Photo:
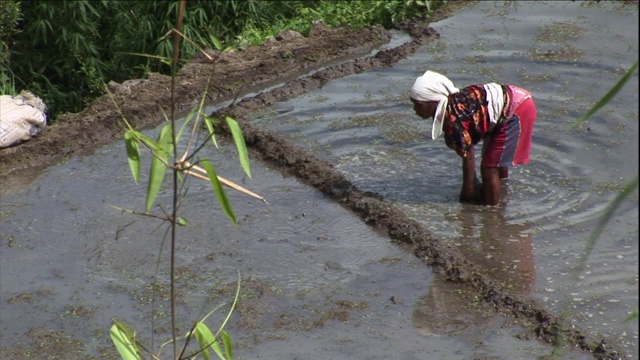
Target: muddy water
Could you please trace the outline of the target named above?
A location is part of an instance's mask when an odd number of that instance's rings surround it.
[[[637,56],[637,11],[585,7],[572,3],[481,3],[433,26],[441,32],[442,38],[396,66],[338,80],[306,96],[278,105],[255,122],[291,134],[292,139],[333,162],[361,189],[376,192],[402,207],[441,239],[455,245],[518,292],[544,302],[555,314],[563,310],[568,299],[575,323],[637,353],[637,322],[621,323],[628,312],[637,308],[638,225],[637,194],[622,204],[590,258],[587,271],[575,285],[570,273],[591,229],[619,187],[637,172],[637,75],[617,101],[576,131],[570,132],[564,127],[603,92]],[[253,179],[244,179],[229,145],[217,153],[211,153],[219,173],[265,196],[270,204],[230,193],[240,224],[234,229],[219,211],[207,184],[192,179],[183,209],[190,225],[179,230],[180,328],[232,297],[238,271],[242,278],[241,301],[228,329],[236,341],[238,358],[407,359],[443,358],[452,359],[534,359],[551,351],[548,345],[513,337],[525,330],[494,314],[459,287],[443,281],[410,254],[362,224],[358,218],[307,187],[259,164],[253,165]],[[135,326],[144,339],[152,334],[150,314],[154,311],[155,346],[168,337],[167,303],[161,291],[167,289],[165,264],[168,240],[163,240],[165,229],[158,223],[118,212],[108,205],[140,210],[143,206],[144,188],[131,183],[122,143],[103,148],[93,157],[72,160],[36,176],[15,195],[3,195],[0,264],[0,342],[3,358],[45,358],[57,350],[81,359],[100,352],[111,358],[107,330],[114,316]],[[447,74],[460,86],[477,81],[501,80],[520,84],[534,91],[539,109],[531,165],[514,171],[509,181],[510,197],[503,211],[457,205],[459,160],[440,143],[428,140],[429,122],[417,121],[407,100],[407,87],[428,65]],[[168,204],[169,188],[164,188],[158,203]],[[566,358],[590,358],[584,353],[570,353]],[[217,324],[223,315],[218,311],[210,323]]]
[[[407,314],[411,309],[410,296],[405,306],[401,300],[427,284],[432,275],[417,260],[369,229],[355,217],[315,191],[258,164],[253,165],[253,180],[244,180],[245,185],[268,199],[269,204],[230,193],[238,218],[238,227],[234,229],[221,214],[206,183],[191,181],[184,213],[192,225],[180,231],[179,256],[179,277],[183,279],[181,307],[185,319],[197,319],[218,304],[231,299],[238,271],[243,279],[239,317],[230,328],[237,343],[239,356],[257,346],[255,353],[266,355],[283,349],[262,350],[260,344],[269,339],[287,340],[289,334],[312,333],[314,329],[342,329],[341,323],[372,328],[367,331],[378,337],[382,332],[377,323],[391,324],[399,333],[412,333]],[[20,194],[3,197],[2,305],[2,345],[8,358],[29,358],[30,344],[48,336],[59,341],[69,336],[89,343],[89,353],[96,347],[105,346],[110,322],[115,317],[133,324],[143,336],[150,333],[150,315],[157,259],[166,260],[167,251],[160,255],[164,230],[153,223],[128,215],[122,215],[108,205],[137,209],[143,205],[144,188],[133,186],[121,145],[102,148],[99,154],[90,158],[73,160],[50,169]],[[223,159],[217,166],[218,173],[240,182],[243,177],[230,149],[226,145],[217,157]],[[167,327],[167,304],[162,297],[156,300],[157,320],[155,329]],[[166,290],[166,269],[162,266],[157,286]],[[338,337],[320,331],[318,335],[336,346]],[[158,201],[165,204],[168,196],[165,190]],[[167,333],[160,331],[156,338],[166,341]],[[372,309],[380,309],[380,315],[370,314]],[[393,295],[397,298],[397,305],[389,300]],[[297,354],[297,347],[288,351]]]
[[[183,212],[191,225],[179,230],[178,261],[180,328],[184,331],[191,321],[202,318],[209,310],[232,299],[238,274],[242,277],[240,301],[229,326],[238,359],[269,358],[387,358],[422,359],[426,351],[439,358],[513,355],[518,358],[535,358],[534,354],[550,352],[548,347],[535,341],[516,341],[511,334],[525,330],[510,324],[477,303],[477,311],[493,332],[478,332],[476,321],[464,312],[449,315],[451,335],[443,334],[428,328],[432,316],[424,312],[432,301],[447,301],[447,295],[459,299],[465,290],[441,284],[437,294],[428,289],[437,283],[429,269],[411,254],[367,227],[355,216],[315,191],[257,163],[252,167],[253,181],[239,172],[233,149],[225,144],[219,152],[206,154],[217,159],[217,172],[268,198],[268,204],[233,193],[229,194],[239,220],[237,229],[232,227],[218,209],[207,183],[191,180]],[[116,358],[106,332],[114,317],[131,324],[146,341],[154,334],[155,347],[168,338],[167,267],[167,240],[162,238],[166,230],[155,221],[120,213],[109,205],[138,210],[143,206],[144,187],[132,184],[122,144],[101,148],[96,155],[51,167],[15,195],[3,194],[2,214],[1,293],[2,358],[19,359],[44,358]],[[228,306],[213,314],[210,325],[220,324]],[[169,188],[165,186],[158,200],[167,205]],[[462,311],[475,302],[471,299],[460,307]]]
[[[565,2],[482,2],[448,19],[431,25],[441,33],[441,38],[390,69],[381,69],[335,81],[322,89],[280,105],[259,117],[258,123],[288,133],[294,139],[334,163],[362,190],[376,192],[402,207],[444,241],[448,241],[517,291],[542,302],[554,313],[568,312],[572,323],[621,344],[637,359],[638,343],[638,321],[623,322],[638,305],[638,204],[637,191],[623,202],[595,246],[582,274],[573,272],[596,223],[618,191],[638,172],[638,83],[636,74],[616,99],[582,125],[572,130],[567,127],[598,100],[638,58],[638,11],[636,6]],[[507,184],[507,205],[501,210],[476,209],[456,204],[460,183],[460,160],[440,141],[430,141],[430,121],[418,121],[408,101],[408,90],[415,78],[429,68],[448,75],[458,87],[492,81],[517,84],[532,91],[538,106],[531,165],[514,169]],[[441,294],[444,287],[437,279],[431,283],[425,306],[417,306],[415,311],[425,310],[435,331],[448,333],[456,326],[442,314],[457,313],[455,296]],[[439,303],[431,298],[439,295],[446,296]]]

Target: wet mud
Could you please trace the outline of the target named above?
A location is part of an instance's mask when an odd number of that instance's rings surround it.
[[[420,259],[449,282],[469,288],[501,315],[511,317],[529,329],[530,337],[554,344],[559,334],[563,335],[567,346],[580,348],[600,359],[617,359],[624,356],[617,347],[592,334],[577,328],[563,329],[560,317],[549,312],[541,304],[512,293],[501,284],[483,274],[481,269],[457,250],[438,241],[421,225],[377,194],[358,189],[330,163],[320,159],[280,134],[253,126],[250,120],[252,112],[298,96],[338,78],[375,68],[390,66],[410,55],[439,34],[425,23],[402,23],[400,29],[410,34],[413,40],[396,47],[365,56],[390,40],[390,34],[380,26],[361,30],[319,28],[308,38],[295,37],[227,54],[213,54],[217,61],[210,63],[202,58],[186,65],[176,83],[176,102],[180,104],[179,112],[194,106],[206,90],[208,103],[219,103],[278,83],[287,82],[283,85],[218,110],[213,116],[232,116],[240,123],[253,158],[261,160],[284,174],[295,177],[359,216],[363,221],[401,246],[409,249]],[[71,156],[89,154],[99,146],[121,139],[122,133],[121,115],[116,111],[110,98],[106,95],[97,100],[81,113],[64,115],[36,139],[16,147],[0,150],[0,181],[5,181],[20,170],[47,166]],[[122,84],[112,84],[111,89],[124,115],[136,129],[156,127],[162,120],[160,107],[169,112],[171,78],[152,73],[148,79]],[[207,88],[209,76],[213,71],[212,85]],[[322,69],[310,75],[298,77],[315,69]],[[324,67],[338,61],[338,65]]]

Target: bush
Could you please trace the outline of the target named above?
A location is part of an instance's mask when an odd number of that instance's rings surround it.
[[[14,84],[13,75],[9,66],[9,48],[12,43],[13,38],[19,31],[18,26],[21,16],[19,5],[15,0],[6,0],[1,2],[0,3],[0,95],[17,95]]]
[[[119,82],[127,79],[142,78],[150,71],[170,74],[170,67],[159,58],[170,58],[171,40],[167,35],[174,26],[178,1],[143,1],[90,0],[58,1],[37,0],[21,2],[14,0],[2,0],[0,4],[0,87],[3,92],[13,93],[28,90],[42,98],[48,106],[50,119],[54,120],[61,112],[79,112],[89,101],[103,93],[102,84],[113,80]],[[389,28],[399,21],[412,17],[421,16],[447,2],[440,0],[268,0],[191,0],[187,2],[182,32],[185,36],[215,49],[215,44],[222,44],[226,47],[255,45],[285,29],[308,33],[312,21],[322,19],[328,26],[349,25],[356,28],[379,24]],[[190,42],[182,42],[181,59],[187,59],[198,50]]]

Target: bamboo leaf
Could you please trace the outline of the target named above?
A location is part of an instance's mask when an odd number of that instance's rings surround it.
[[[138,183],[140,174],[140,153],[138,144],[135,135],[131,130],[127,130],[124,135],[128,160],[129,165],[135,182]]]
[[[232,359],[233,357],[232,347],[231,338],[225,330],[221,330],[221,335],[226,354],[228,359]]]
[[[217,149],[219,147],[218,146],[215,135],[214,128],[214,123],[218,123],[220,121],[219,120],[209,116],[205,115],[203,118],[206,126],[209,132],[212,142]]]
[[[193,128],[183,155],[180,159],[181,162],[187,159],[191,148],[192,143],[196,137],[197,132],[201,128],[200,121],[205,103],[206,95],[206,89],[209,89],[209,85],[211,81],[212,75],[210,75],[207,80],[207,86],[202,96],[198,108],[194,107],[189,114],[188,119],[185,124],[189,121],[194,114],[197,117],[193,124]],[[194,152],[198,152],[199,146]],[[203,143],[202,146],[206,145],[206,140],[204,145]]]
[[[123,360],[140,360],[141,358],[134,344],[133,338],[133,334],[129,328],[125,325],[116,321],[110,330],[111,338],[116,348]]]
[[[180,127],[179,131],[177,135],[177,139],[181,139],[184,130],[192,120],[195,114],[199,111],[197,107],[193,107],[190,111],[185,118],[185,120],[181,127]]]
[[[223,360],[227,359],[227,358],[220,347],[219,343],[216,341],[212,343],[211,342],[211,347],[218,357]]]
[[[135,137],[152,151],[160,151],[160,148],[155,141],[141,133],[134,131],[134,133]]]
[[[186,226],[188,225],[188,221],[183,216],[179,216],[178,218],[177,216],[176,222],[177,224],[182,226]]]
[[[248,154],[246,146],[242,132],[237,122],[233,119],[229,117],[225,118],[233,137],[238,152],[240,163],[245,172],[250,179],[251,177],[251,173],[249,161]]]
[[[223,48],[222,44],[218,38],[212,35],[209,35],[210,37],[211,42],[215,47],[218,50],[222,50]]]
[[[618,81],[603,97],[600,101],[599,101],[588,111],[577,120],[570,124],[570,128],[574,128],[601,109],[605,105],[621,90],[638,68],[638,61],[636,61],[631,67]]]
[[[167,125],[162,128],[157,140],[158,151],[154,151],[154,156],[152,160],[147,193],[146,206],[146,213],[150,212],[156,197],[161,187],[167,167],[166,165],[172,148],[171,129],[170,125]]]
[[[231,203],[228,198],[224,189],[219,181],[216,173],[214,169],[207,160],[203,160],[202,163],[203,167],[206,171],[209,178],[213,190],[221,207],[227,216],[232,222],[235,226],[237,224],[234,212]]]
[[[199,322],[196,326],[195,333],[200,349],[205,360],[210,360],[210,349],[216,341],[215,337],[208,327],[203,322]]]
[[[239,297],[241,285],[241,280],[240,273],[238,273],[238,280],[235,297],[231,307],[228,312],[226,317],[225,318],[218,331],[218,334],[224,332],[224,328],[229,320],[237,304]],[[231,345],[230,341],[230,337],[228,340],[228,345],[225,341],[225,347],[229,346]],[[228,353],[228,354],[231,358],[232,354],[233,353],[229,352]]]
[[[214,313],[224,305],[225,305],[224,303],[217,306],[213,309],[205,316],[202,318],[201,322],[207,321],[205,320]]]
[[[143,134],[137,131],[130,127],[128,131],[135,140],[139,143],[140,143],[150,151],[153,152],[161,152],[162,150],[155,141]]]

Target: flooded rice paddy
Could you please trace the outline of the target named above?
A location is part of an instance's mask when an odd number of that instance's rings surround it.
[[[486,257],[487,268],[495,268],[490,262],[511,264],[530,285],[525,291],[557,313],[569,306],[575,322],[627,343],[633,354],[637,349],[637,320],[625,323],[624,319],[638,307],[638,212],[637,191],[623,203],[597,243],[579,280],[571,269],[577,265],[591,231],[609,203],[638,172],[637,74],[612,103],[575,129],[568,126],[602,96],[637,58],[637,8],[564,2],[482,2],[474,7],[433,25],[441,34],[441,39],[430,43],[412,57],[393,66],[336,81],[315,92],[275,107],[274,113],[263,116],[261,121],[277,130],[290,133],[293,138],[335,163],[359,188],[378,193],[399,205],[444,241],[450,241],[472,256]],[[428,68],[446,74],[459,86],[494,81],[517,84],[532,91],[538,107],[531,164],[514,169],[508,182],[509,194],[506,207],[500,214],[466,208],[456,203],[460,182],[460,160],[440,141],[429,140],[430,121],[420,121],[407,104],[408,90],[414,79]],[[504,259],[495,259],[495,253],[501,253]]]
[[[428,228],[435,237],[454,246],[518,293],[536,299],[556,315],[568,309],[572,324],[625,349],[630,358],[638,359],[638,321],[623,322],[638,305],[638,195],[636,191],[622,203],[595,246],[582,274],[573,273],[592,230],[617,192],[638,172],[638,83],[636,74],[614,101],[577,128],[567,126],[600,98],[638,57],[638,6],[566,2],[481,2],[433,25],[442,36],[395,66],[342,78],[308,94],[255,114],[255,125],[283,132],[319,157],[329,160],[361,190],[378,193]],[[178,263],[182,331],[218,304],[231,301],[239,273],[242,278],[241,300],[228,328],[235,342],[237,359],[537,359],[552,352],[550,346],[528,338],[523,328],[477,301],[460,285],[444,281],[412,254],[366,226],[361,220],[322,194],[257,162],[250,180],[241,173],[232,146],[225,145],[213,154],[217,172],[266,197],[268,204],[230,192],[239,226],[231,226],[219,209],[207,183],[190,179],[183,211],[190,225],[179,230]],[[132,183],[122,143],[101,148],[95,155],[53,166],[22,185],[19,192],[2,195],[2,250],[0,254],[0,342],[3,358],[28,358],[39,351],[50,353],[57,345],[69,350],[70,358],[115,357],[108,341],[108,329],[114,317],[133,325],[146,340],[153,335],[156,347],[169,337],[166,275],[168,250],[164,227],[153,220],[121,213],[109,205],[138,210],[144,206],[144,186]],[[539,107],[530,165],[512,169],[506,206],[496,209],[459,205],[456,200],[460,185],[460,159],[440,141],[430,141],[430,121],[417,120],[407,97],[412,81],[428,68],[448,75],[458,87],[492,81],[516,84],[531,90]],[[564,358],[589,359],[589,354],[567,351]],[[169,187],[162,191],[157,203],[169,204]],[[221,320],[228,305],[214,315],[212,326]]]

